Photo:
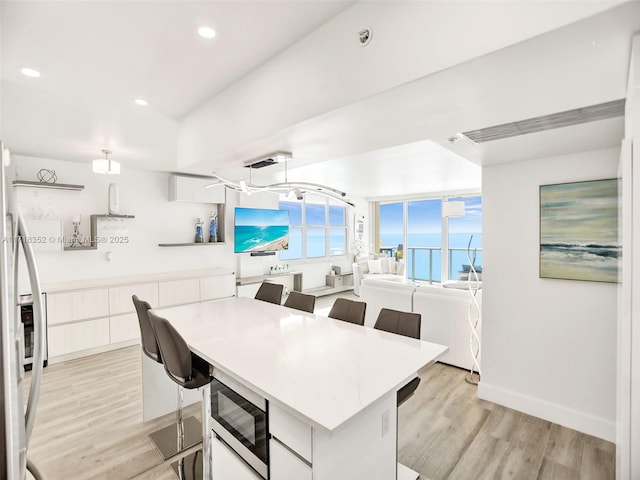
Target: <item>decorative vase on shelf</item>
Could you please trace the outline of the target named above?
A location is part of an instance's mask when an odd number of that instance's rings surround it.
[[[217,223],[217,216],[215,212],[212,212],[211,215],[210,219],[209,234],[209,242],[213,243],[218,242]]]
[[[202,243],[204,242],[203,229],[203,224],[200,218],[196,218],[196,228],[195,239],[195,243]]]

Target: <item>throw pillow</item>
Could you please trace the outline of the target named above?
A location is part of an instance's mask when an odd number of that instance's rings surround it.
[[[382,269],[382,273],[387,274],[395,274],[395,264],[394,266],[395,261],[392,257],[389,257],[381,259]]]
[[[381,261],[382,260],[379,259],[375,260],[368,260],[367,264],[368,264],[369,269],[369,273],[374,274],[381,274],[382,272],[382,268]]]

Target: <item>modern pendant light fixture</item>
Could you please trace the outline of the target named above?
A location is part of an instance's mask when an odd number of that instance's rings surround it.
[[[105,159],[99,159],[93,160],[92,168],[94,173],[105,174],[120,174],[120,163],[112,160],[107,157],[113,152],[107,149],[102,149],[101,152],[105,155]]]
[[[221,184],[230,189],[248,194],[260,192],[264,192],[278,194],[283,194],[301,200],[306,193],[310,193],[337,200],[351,206],[355,206],[351,201],[346,198],[347,194],[337,189],[319,184],[306,182],[289,182],[288,177],[287,164],[292,158],[291,152],[276,152],[263,159],[245,164],[245,167],[249,168],[249,182],[242,179],[237,182],[230,181],[222,177],[215,173],[211,173],[219,182],[207,185],[204,188],[208,188]],[[252,183],[251,173],[253,169],[271,165],[284,162],[285,181],[281,183],[276,183],[268,185],[259,185]]]

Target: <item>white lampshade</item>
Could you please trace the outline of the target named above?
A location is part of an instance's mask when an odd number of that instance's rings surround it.
[[[465,205],[464,201],[448,201],[442,203],[442,217],[458,217],[465,216]]]
[[[97,159],[93,161],[93,172],[101,174],[120,174],[120,163],[116,161],[104,159]]]

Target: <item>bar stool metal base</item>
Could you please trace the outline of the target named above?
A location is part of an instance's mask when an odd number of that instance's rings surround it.
[[[182,460],[182,465],[180,465],[180,460],[171,463],[171,467],[179,480],[203,480],[203,459],[202,450],[198,448],[198,450],[186,456]]]
[[[176,455],[178,453],[194,446],[202,441],[202,427],[200,422],[194,415],[184,419],[184,441],[182,449],[178,449],[178,427],[176,423],[170,425],[157,431],[151,433],[149,436],[162,456],[165,460]]]

